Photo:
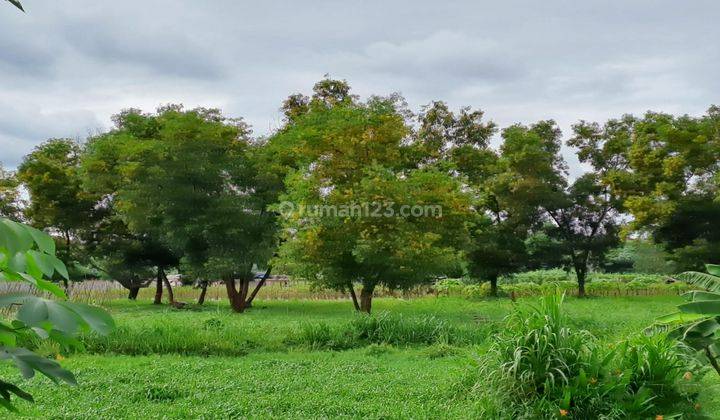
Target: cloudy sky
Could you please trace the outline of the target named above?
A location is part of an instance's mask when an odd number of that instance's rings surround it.
[[[641,113],[649,109],[677,113],[702,114],[710,104],[720,103],[720,4],[716,0],[700,1],[562,1],[290,0],[286,1],[190,0],[24,0],[26,15],[0,0],[0,162],[11,169],[36,145],[50,137],[82,137],[110,126],[110,116],[123,108],[135,107],[150,111],[165,103],[220,107],[227,115],[244,117],[260,136],[279,126],[281,101],[291,92],[309,92],[313,83],[327,74],[348,80],[358,95],[402,93],[415,111],[431,100],[445,100],[454,107],[465,105],[481,108],[500,125],[551,118],[557,120],[567,135],[571,123],[581,119],[600,121],[626,113]]]

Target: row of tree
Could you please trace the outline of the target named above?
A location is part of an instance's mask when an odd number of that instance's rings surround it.
[[[568,142],[589,171],[572,180],[561,152],[563,136],[553,120],[499,129],[478,110],[463,108],[452,112],[444,102],[433,102],[414,115],[400,96],[357,98],[344,81],[326,79],[316,83],[312,96],[292,95],[283,103],[284,125],[270,136],[255,139],[242,120],[226,118],[216,109],[187,109],[174,105],[161,107],[152,115],[131,108],[114,117],[114,129],[81,142],[52,138],[27,155],[15,175],[4,171],[0,180],[0,210],[4,216],[25,220],[54,234],[64,260],[105,273],[129,288],[131,299],[154,278],[160,303],[164,285],[171,303],[174,297],[165,273],[174,268],[205,285],[212,280],[223,280],[233,309],[240,312],[249,307],[263,281],[250,291],[255,269],[273,266],[293,276],[349,292],[357,309],[370,312],[375,287],[407,288],[448,275],[467,275],[490,283],[494,294],[500,276],[527,269],[565,265],[576,272],[581,296],[589,269],[602,266],[608,251],[618,245],[623,232],[651,236],[687,267],[720,260],[720,193],[720,108],[712,107],[700,118],[649,113],[641,118],[628,116],[602,124],[583,122],[576,124]],[[293,203],[295,209],[317,206],[337,207],[358,205],[433,206],[442,210],[431,215],[373,217],[355,214],[334,215],[280,211],[282,201]],[[29,192],[29,201],[21,206],[20,184]],[[499,134],[501,145],[495,149],[489,142]]]

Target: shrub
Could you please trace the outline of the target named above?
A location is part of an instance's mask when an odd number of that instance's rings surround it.
[[[490,296],[490,284],[486,282],[481,284],[474,284],[465,286],[462,292],[462,296],[468,299],[480,299],[485,298]]]
[[[671,342],[660,338],[640,337],[624,343],[613,350],[603,349],[588,331],[568,328],[568,321],[561,311],[563,295],[555,294],[543,298],[539,306],[520,307],[508,317],[507,329],[496,338],[480,369],[483,380],[477,384],[475,390],[492,395],[483,397],[484,401],[494,401],[486,410],[485,415],[514,418],[555,418],[561,416],[576,418],[623,418],[655,415],[666,409],[689,412],[693,409],[691,402],[696,394],[681,381],[694,375],[685,373],[694,369],[685,353]]]
[[[510,276],[503,277],[502,282],[507,284],[520,283],[529,283],[542,284],[548,282],[559,282],[571,280],[574,280],[574,276],[569,273],[569,272],[562,269],[550,269],[548,270],[536,270],[519,273],[516,273]]]
[[[460,279],[443,279],[436,282],[434,286],[437,293],[449,296],[461,294],[465,287],[465,283]]]
[[[674,401],[688,397],[687,383],[696,381],[700,376],[692,372],[701,372],[694,365],[696,360],[690,355],[688,349],[662,335],[650,336],[640,335],[619,345],[619,368],[627,377],[627,385],[630,392],[637,393],[644,389],[649,389],[657,397],[655,401]]]

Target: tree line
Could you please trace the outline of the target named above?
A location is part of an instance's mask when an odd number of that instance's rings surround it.
[[[646,237],[663,246],[683,269],[720,262],[720,171],[720,108],[713,106],[700,118],[649,112],[641,117],[626,115],[601,123],[582,121],[574,125],[565,145],[558,125],[552,119],[500,128],[476,108],[451,109],[442,101],[432,102],[413,114],[400,95],[362,99],[351,93],[348,82],[327,78],[315,84],[312,95],[293,94],[281,105],[284,117],[281,127],[266,137],[255,137],[242,119],[229,118],[216,109],[185,109],[180,105],[161,106],[154,114],[128,108],[113,117],[113,129],[81,141],[51,138],[27,155],[15,173],[0,170],[0,211],[2,216],[24,221],[54,234],[60,255],[79,278],[83,270],[102,273],[124,285],[133,299],[140,288],[155,283],[157,304],[165,294],[174,302],[166,271],[177,270],[200,283],[202,301],[208,281],[223,281],[233,311],[241,312],[249,307],[272,268],[313,283],[347,292],[356,309],[370,313],[374,288],[405,289],[446,276],[467,276],[490,284],[492,294],[497,294],[498,278],[523,270],[565,266],[577,274],[579,296],[584,296],[588,271],[603,267],[608,253],[629,235]],[[282,210],[282,203],[293,203],[295,209],[314,206],[349,206],[367,203],[434,206],[443,210],[433,215],[370,217],[347,214],[331,216]],[[569,145],[588,170],[573,180],[560,149]],[[263,279],[251,289],[256,270],[264,270]],[[23,202],[20,186],[26,189],[29,199]]]

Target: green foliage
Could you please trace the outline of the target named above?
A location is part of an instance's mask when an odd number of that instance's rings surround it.
[[[659,275],[641,274],[591,273],[588,277],[586,288],[588,294],[596,296],[655,295],[668,295],[679,294],[690,289],[684,282],[669,282],[668,278]],[[550,270],[537,270],[518,273],[500,279],[500,294],[504,296],[524,297],[533,296],[539,296],[554,292],[556,289],[568,294],[576,294],[577,280],[574,274],[561,269]],[[489,284],[467,284],[463,281],[458,279],[444,279],[435,283],[434,290],[438,295],[451,296],[461,296],[471,299],[480,299],[492,296],[492,291]]]
[[[334,326],[326,323],[305,323],[299,331],[288,338],[289,343],[303,346],[313,349],[342,350],[370,345],[388,344],[395,346],[402,346],[444,344],[464,345],[483,342],[489,331],[474,331],[455,327],[436,317],[431,316],[412,318],[386,312],[374,316],[364,315],[358,315],[348,323]]]
[[[490,379],[476,376],[475,357],[483,358],[495,337],[491,334],[504,330],[503,318],[515,306],[507,299],[471,301],[460,298],[376,298],[376,314],[400,315],[409,324],[431,317],[447,325],[459,343],[397,345],[360,343],[345,351],[332,351],[291,341],[308,325],[326,324],[332,331],[348,331],[356,316],[345,300],[311,298],[255,301],[254,309],[239,317],[229,313],[227,301],[210,301],[196,310],[178,310],[150,304],[150,292],[146,299],[131,303],[122,297],[106,303],[118,325],[110,342],[92,333],[80,335],[85,348],[70,355],[61,363],[76,374],[80,387],[53,387],[41,381],[17,382],[39,401],[35,404],[17,403],[27,417],[94,417],[135,418],[139,410],[147,417],[201,417],[209,412],[253,417],[273,414],[286,417],[339,416],[401,417],[410,409],[419,416],[447,417],[508,418],[508,414],[488,417],[488,409],[500,405],[511,407],[510,402],[479,386],[478,393],[470,391],[477,380],[494,387]],[[634,334],[681,299],[675,296],[567,299],[563,307],[572,328],[587,329],[604,342],[616,343]],[[717,390],[720,383],[716,375],[703,376],[700,402],[703,412],[711,417],[720,408]],[[0,375],[12,379],[10,366],[0,366]],[[681,410],[654,411],[667,417]],[[58,350],[45,346],[41,350],[55,356]],[[242,373],[244,381],[227,371]],[[680,380],[692,386],[692,381]]]
[[[266,210],[269,196],[264,181],[260,180],[249,140],[249,129],[241,120],[226,118],[219,110],[200,108],[186,111],[179,105],[169,105],[158,110],[157,114],[145,114],[136,110],[129,110],[115,117],[116,129],[91,140],[82,164],[86,187],[103,197],[98,205],[107,211],[103,226],[106,230],[98,242],[98,248],[107,270],[129,285],[141,285],[145,268],[155,266],[160,269],[180,265],[192,278],[239,279],[247,283],[254,264],[265,264],[272,254],[274,243],[274,216]],[[232,309],[243,310],[243,304]]]
[[[561,269],[550,269],[548,270],[535,270],[518,273],[502,279],[502,282],[506,284],[519,283],[531,283],[542,284],[552,282],[559,282],[571,280],[575,280],[573,273],[569,273],[568,271]]]
[[[97,198],[83,189],[79,166],[83,148],[76,141],[69,139],[50,139],[36,148],[24,158],[17,171],[17,178],[27,188],[30,198],[29,203],[25,210],[25,215],[35,227],[57,230],[62,235],[58,236],[59,253],[68,264],[78,262],[87,262],[84,253],[80,251],[83,237],[90,234],[95,218],[94,206]]]
[[[21,214],[20,205],[20,197],[17,178],[14,173],[5,170],[0,163],[0,216],[14,220],[18,220]]]
[[[516,384],[518,394],[542,394],[568,386],[571,380],[578,376],[582,370],[587,369],[591,366],[591,360],[595,357],[592,336],[586,331],[574,331],[567,327],[567,323],[561,310],[562,296],[555,294],[543,298],[539,307],[532,307],[528,310],[519,309],[508,318],[507,332],[495,348],[502,363],[500,369]],[[589,372],[594,375],[600,372]]]
[[[671,335],[680,340],[695,350],[720,374],[720,266],[708,264],[707,269],[708,273],[696,272],[687,272],[679,274],[676,278],[702,290],[696,290],[688,292],[684,296],[688,302],[678,305],[678,312],[659,318],[657,322],[666,327],[674,328]]]
[[[606,418],[624,418],[635,416],[650,416],[672,410],[691,413],[698,389],[683,382],[683,374],[691,379],[692,360],[672,342],[661,337],[651,338],[644,337],[624,342],[612,350],[605,350],[589,331],[571,329],[562,310],[563,297],[557,293],[542,299],[540,305],[517,309],[508,319],[507,327],[494,342],[481,368],[481,376],[490,383],[478,383],[477,387],[490,392],[498,401],[495,414],[517,418],[553,418],[566,416],[581,418],[599,417]]]
[[[621,246],[610,251],[607,256],[603,265],[603,270],[609,272],[629,272],[651,274],[673,274],[677,272],[677,263],[671,260],[671,255],[663,250],[661,246],[649,241],[639,240],[627,241]]]
[[[339,290],[348,290],[355,281],[362,284],[360,309],[369,312],[374,288],[381,285],[394,289],[408,289],[418,284],[426,283],[460,266],[460,249],[465,245],[467,231],[465,223],[471,210],[469,197],[453,177],[432,168],[413,168],[406,152],[410,146],[403,144],[410,130],[400,108],[399,98],[373,98],[363,103],[351,99],[312,104],[306,112],[293,118],[286,128],[269,140],[268,147],[277,151],[277,159],[287,165],[286,192],[279,201],[291,203],[294,209],[273,208],[282,212],[281,222],[284,229],[278,261],[283,269],[298,277]],[[400,213],[411,206],[439,209],[436,213],[411,216]],[[312,209],[346,209],[354,207],[359,211],[331,214],[323,214]]]
[[[573,269],[577,276],[580,296],[584,295],[585,280],[591,266],[603,261],[605,254],[618,243],[618,223],[617,216],[622,204],[616,195],[600,182],[601,174],[605,168],[595,167],[593,171],[579,177],[569,184],[567,166],[560,152],[562,143],[560,130],[554,121],[541,121],[531,126],[515,125],[503,130],[500,163],[502,170],[491,182],[493,189],[501,192],[508,204],[500,207],[506,211],[502,212],[522,221],[519,232],[512,229],[510,236],[524,242],[516,244],[518,250],[524,247],[526,266],[543,264],[531,254],[531,250],[546,256],[551,254],[550,266],[561,264]],[[531,228],[536,234],[549,239],[540,243],[536,240],[528,241],[527,233]]]
[[[596,123],[581,122],[574,127],[575,136],[571,144],[579,149],[579,158],[603,170],[601,181],[622,198],[625,208],[634,216],[628,231],[642,229],[651,231],[655,239],[672,251],[684,249],[683,255],[675,259],[682,264],[688,261],[688,255],[698,253],[691,268],[698,269],[701,257],[705,256],[705,261],[716,262],[718,247],[717,217],[718,213],[718,179],[716,175],[720,159],[720,138],[718,128],[720,124],[720,108],[712,105],[702,117],[679,116],[650,112],[641,117],[629,115],[608,121],[602,126]]]
[[[663,335],[648,336],[643,334],[621,343],[618,347],[618,367],[628,378],[627,385],[632,392],[638,393],[645,389],[650,390],[656,397],[656,403],[661,405],[668,401],[681,400],[688,397],[684,382],[694,382],[702,377],[692,374],[696,371],[694,362],[687,350]]]
[[[32,378],[37,371],[57,383],[63,382],[74,385],[76,381],[72,373],[62,368],[54,361],[40,356],[22,347],[17,347],[18,338],[28,334],[43,340],[49,339],[59,344],[65,351],[83,346],[74,336],[81,330],[88,331],[93,330],[101,334],[107,334],[114,326],[113,319],[103,311],[87,305],[62,301],[56,301],[30,295],[0,295],[0,308],[17,308],[12,323],[0,322],[0,359],[11,360],[20,371],[25,378]],[[66,298],[64,291],[49,280],[56,272],[67,280],[68,274],[64,265],[55,255],[55,244],[50,236],[34,228],[20,224],[4,218],[0,218],[0,282],[27,282],[40,292],[46,292],[62,299]],[[0,380],[0,405],[10,410],[15,410],[11,397],[13,395],[33,402],[32,396],[11,383]]]

